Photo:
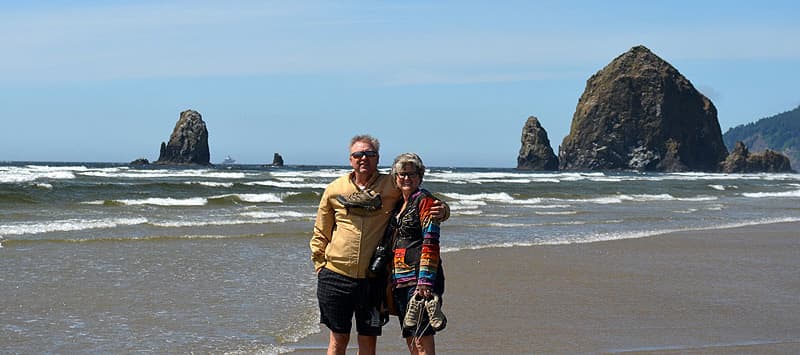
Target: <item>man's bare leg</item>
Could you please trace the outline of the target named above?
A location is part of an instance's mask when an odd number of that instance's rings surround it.
[[[376,355],[376,348],[377,336],[367,336],[359,335],[358,340],[359,348],[358,355]]]
[[[349,341],[350,335],[349,333],[337,333],[330,331],[329,346],[327,351],[327,355],[345,355],[347,346]]]

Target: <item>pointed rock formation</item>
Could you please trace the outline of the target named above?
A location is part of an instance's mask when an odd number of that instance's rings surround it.
[[[541,125],[536,117],[530,116],[527,120],[523,128],[521,140],[521,147],[517,161],[517,169],[534,170],[548,170],[546,171],[558,170],[558,160],[550,144],[547,133]]]
[[[561,169],[574,170],[627,170],[672,172],[677,171],[716,171],[720,163],[727,155],[727,150],[723,142],[716,109],[711,101],[695,89],[691,83],[672,66],[643,46],[636,46],[618,57],[589,79],[575,111],[569,135],[565,137],[560,147],[559,157]]]
[[[205,165],[210,165],[210,155],[208,143],[208,133],[206,125],[201,116],[197,111],[191,110],[186,110],[181,113],[178,121],[171,135],[168,143],[162,142],[160,152],[159,159],[153,164],[168,165],[184,165],[188,164]]]
[[[282,157],[279,153],[274,153],[273,161],[271,165],[276,167],[280,167],[284,166],[284,161]]]
[[[779,172],[790,172],[792,171],[788,157],[774,151],[767,149],[764,153],[758,154],[751,154],[742,141],[737,141],[734,149],[720,165],[720,170],[725,173],[747,173],[768,172],[772,173]]]

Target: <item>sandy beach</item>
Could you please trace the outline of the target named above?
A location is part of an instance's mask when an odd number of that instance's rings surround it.
[[[448,328],[436,337],[437,351],[444,354],[609,353],[678,353],[682,354],[733,353],[800,353],[800,223],[781,223],[728,229],[682,232],[645,238],[580,244],[471,250],[446,253],[443,258],[447,277],[444,310],[449,320]],[[394,316],[378,341],[378,352],[382,354],[407,354]],[[327,343],[327,328],[301,341],[295,353],[322,353]],[[354,336],[349,352],[356,353]]]

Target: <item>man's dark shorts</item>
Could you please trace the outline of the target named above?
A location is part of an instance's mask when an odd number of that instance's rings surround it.
[[[318,275],[317,297],[319,302],[321,323],[326,325],[330,330],[336,333],[350,333],[352,326],[352,320],[354,312],[356,319],[356,330],[359,335],[372,336],[380,336],[382,331],[380,316],[368,300],[370,280],[366,279],[354,279],[323,268]],[[375,316],[379,317],[376,322]]]

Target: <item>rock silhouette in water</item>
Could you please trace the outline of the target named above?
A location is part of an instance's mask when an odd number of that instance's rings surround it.
[[[273,166],[280,167],[284,166],[284,161],[282,157],[279,153],[274,153],[274,155],[273,160],[271,165]]]
[[[550,144],[547,133],[541,125],[536,117],[530,116],[527,120],[523,128],[521,140],[521,148],[517,160],[517,168],[528,170],[542,170],[549,171],[558,170],[558,160]]]
[[[201,116],[197,111],[191,110],[186,110],[181,113],[178,121],[171,135],[168,143],[162,142],[158,159],[154,164],[168,165],[172,164],[181,165],[189,164],[204,165],[210,165],[210,155],[208,143],[208,133],[206,125]]]
[[[778,172],[792,172],[789,158],[784,155],[768,149],[764,153],[756,154],[751,154],[742,141],[737,141],[734,149],[720,165],[721,172],[728,173],[744,173],[767,172],[773,173]]]
[[[716,109],[711,101],[695,89],[692,84],[671,65],[643,46],[636,46],[618,57],[589,79],[574,114],[569,135],[562,142],[559,153],[560,168],[567,170],[627,170],[672,172],[677,171],[716,171],[720,163],[727,155],[727,150],[723,142]]]

